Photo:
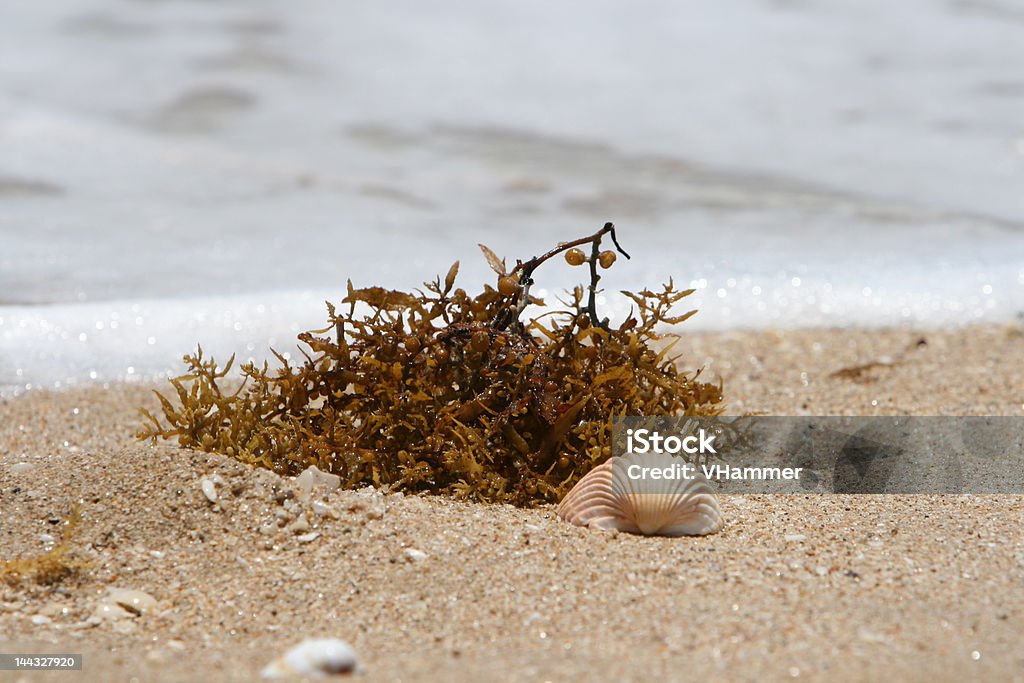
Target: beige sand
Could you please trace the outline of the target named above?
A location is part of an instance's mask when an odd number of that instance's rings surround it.
[[[346,492],[329,494],[321,516],[302,504],[318,538],[302,543],[293,531],[269,528],[277,515],[294,518],[280,502],[294,483],[223,458],[134,442],[135,405],[154,403],[144,387],[120,386],[63,393],[33,393],[0,403],[0,559],[42,553],[41,534],[55,535],[76,500],[85,516],[78,544],[91,569],[55,587],[0,585],[0,651],[85,652],[84,672],[28,676],[0,672],[0,680],[254,680],[264,664],[307,636],[338,636],[355,646],[371,680],[775,680],[784,678],[854,680],[1024,680],[1024,496],[733,497],[722,500],[728,526],[719,535],[695,539],[644,538],[572,528],[556,518],[551,508],[527,510],[460,503],[440,498]],[[1018,327],[923,333],[824,331],[698,335],[687,337],[686,357],[723,378],[734,412],[759,411],[781,414],[1024,414],[1024,336]],[[158,602],[141,615],[95,624],[89,617],[109,587],[145,591]],[[199,477],[220,474],[217,506],[203,497]],[[829,376],[838,369],[882,361],[853,380]],[[425,560],[406,557],[409,547],[427,553]]]

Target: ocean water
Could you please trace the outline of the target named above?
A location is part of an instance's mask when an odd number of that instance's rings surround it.
[[[200,343],[216,356],[263,357],[269,345],[288,352],[298,331],[322,326],[325,300],[341,300],[347,278],[359,286],[414,287],[462,261],[460,284],[471,291],[491,276],[475,245],[480,241],[514,261],[615,221],[622,244],[635,258],[608,271],[603,309],[615,319],[628,309],[618,291],[673,280],[697,288],[689,329],[815,326],[942,326],[1018,318],[1024,308],[1024,5],[1008,0],[642,2],[366,2],[237,0],[14,0],[5,4],[0,29],[0,393],[114,380],[144,380],[181,370],[180,357]],[[556,263],[537,274],[549,297],[575,283],[581,272]]]

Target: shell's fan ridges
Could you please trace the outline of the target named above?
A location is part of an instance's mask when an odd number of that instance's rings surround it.
[[[607,462],[592,470],[579,481],[558,506],[557,512],[564,519],[578,526],[588,526],[593,525],[602,528],[605,520],[620,515],[618,500],[613,492],[611,483],[613,475],[611,462]]]
[[[713,534],[725,525],[717,497],[706,480],[699,475],[693,479],[661,480],[654,484],[650,481],[630,477],[627,472],[630,460],[614,457],[587,473],[565,497],[557,508],[557,514],[564,520],[575,525],[650,535],[675,536]]]

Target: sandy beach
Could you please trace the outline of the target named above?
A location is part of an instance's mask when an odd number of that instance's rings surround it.
[[[57,393],[35,392],[0,402],[0,560],[39,555],[53,544],[76,502],[83,519],[71,545],[86,568],[54,585],[0,585],[0,652],[84,652],[83,672],[36,674],[0,672],[0,680],[148,681],[253,680],[269,661],[306,637],[339,637],[354,646],[370,680],[730,680],[869,680],[1024,680],[1024,531],[1021,496],[724,496],[725,527],[721,533],[705,538],[647,538],[575,528],[557,519],[551,507],[520,509],[366,490],[333,492],[300,501],[294,481],[220,457],[135,441],[136,406],[156,404],[146,385],[117,385]],[[1024,412],[1024,333],[1019,325],[944,331],[834,331],[744,332],[686,336],[685,358],[723,380],[731,413],[805,414],[1020,415]],[[102,608],[112,590],[142,591],[139,614]],[[216,482],[214,503],[200,489],[203,476]]]
[[[370,681],[1024,681],[1024,249],[1023,4],[992,0],[819,3],[772,0],[708,3],[396,1],[392,3],[56,0],[6,3],[0,25],[0,653],[83,654],[81,672],[0,671],[6,681],[259,681],[264,667],[309,638],[348,642],[360,662],[352,678]],[[216,455],[136,439],[143,419],[197,346],[221,363],[302,362],[295,336],[308,329],[356,343],[366,372],[354,383],[344,349],[322,377],[259,403],[262,415],[310,410],[290,433],[242,418],[214,435],[206,414],[191,422],[192,445],[287,458],[329,467],[364,456],[368,480],[436,483],[501,501],[554,500],[604,452],[602,420],[627,412],[698,412],[718,399],[716,387],[675,382],[638,346],[657,319],[682,333],[680,368],[723,386],[725,416],[751,416],[706,436],[749,447],[750,463],[725,450],[714,459],[734,472],[717,490],[725,526],[707,537],[647,537],[572,526],[549,504],[526,508],[380,489],[334,490]],[[617,358],[558,339],[536,354],[507,330],[560,311],[576,311],[576,342],[600,339],[604,319],[624,343]],[[651,489],[680,484],[669,468],[647,467]],[[719,529],[713,497],[685,501]],[[439,301],[413,306],[398,292],[429,293],[436,276]],[[669,314],[650,300],[670,301],[662,282],[688,293]],[[620,487],[616,460],[588,480]],[[666,522],[660,496],[642,528]],[[365,339],[356,316],[383,312]],[[893,495],[816,494],[820,491],[894,491]],[[826,420],[763,419],[759,416],[837,416]]]

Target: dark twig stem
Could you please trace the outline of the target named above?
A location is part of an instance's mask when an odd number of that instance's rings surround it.
[[[598,320],[596,309],[596,298],[597,284],[600,279],[597,269],[601,241],[605,234],[610,235],[616,250],[629,260],[629,255],[619,244],[616,237],[614,223],[608,222],[602,228],[592,235],[561,244],[553,249],[540,256],[532,258],[525,262],[518,262],[509,275],[519,274],[520,287],[514,300],[517,320],[529,302],[529,290],[533,282],[532,275],[539,266],[548,260],[570,249],[587,244],[592,244],[592,252],[589,262],[591,279],[587,311],[592,323],[608,330],[607,322]]]
[[[600,275],[598,271],[598,259],[600,251],[600,240],[595,240],[592,245],[592,252],[588,262],[590,273],[590,280],[587,309],[589,318],[592,325],[600,326],[603,329],[608,330],[608,319],[600,320],[596,310],[596,301],[597,285],[600,279]]]

